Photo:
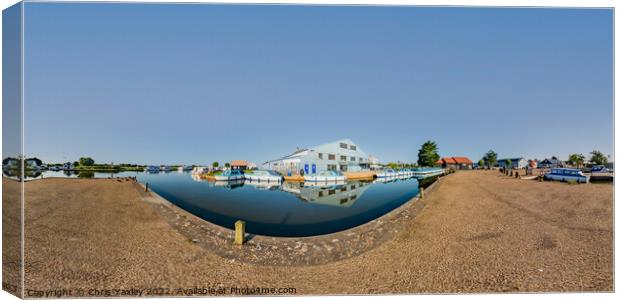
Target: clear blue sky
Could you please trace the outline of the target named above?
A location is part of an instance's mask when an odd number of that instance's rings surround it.
[[[50,161],[76,160],[79,156],[90,156],[99,162],[171,163],[200,164],[244,158],[258,163],[290,153],[297,147],[313,146],[346,137],[383,161],[415,161],[420,144],[429,139],[438,143],[441,156],[467,156],[476,161],[490,148],[503,157],[545,158],[553,155],[566,159],[569,153],[588,153],[596,148],[610,155],[613,147],[612,40],[612,9],[569,9],[265,6],[126,4],[65,4],[27,3],[25,9],[25,65],[26,153]]]

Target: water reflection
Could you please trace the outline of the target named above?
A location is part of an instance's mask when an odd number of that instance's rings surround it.
[[[285,182],[282,187],[282,190],[293,194],[303,201],[316,204],[347,207],[351,206],[366,190],[368,188],[369,182],[357,181],[352,181],[341,184],[333,185],[334,184],[311,182],[300,183],[290,182]]]

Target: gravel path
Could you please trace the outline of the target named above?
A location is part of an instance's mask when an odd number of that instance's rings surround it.
[[[293,288],[296,294],[434,293],[503,291],[520,292],[559,291],[613,291],[613,186],[609,184],[573,185],[508,178],[495,171],[463,171],[448,176],[422,200],[425,206],[414,218],[409,218],[393,237],[375,248],[354,257],[315,266],[271,266],[257,265],[219,256],[190,240],[175,228],[150,204],[144,201],[134,183],[105,179],[48,179],[26,183],[26,226],[25,231],[26,287],[34,297],[49,289],[82,289],[86,296],[109,289],[122,288],[128,293],[161,291],[169,295],[186,295],[190,293],[236,293],[231,287],[251,287],[274,288]]]

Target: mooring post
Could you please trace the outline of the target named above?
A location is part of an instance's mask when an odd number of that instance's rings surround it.
[[[146,183],[145,186],[145,192],[148,192],[149,187],[149,183]]]
[[[241,220],[239,220],[235,222],[235,237],[234,244],[239,245],[243,245],[244,241],[245,231],[245,222]]]
[[[424,197],[424,188],[422,187],[420,187],[420,193],[419,191],[420,197],[422,200]]]
[[[515,178],[519,178],[519,172],[515,172]]]

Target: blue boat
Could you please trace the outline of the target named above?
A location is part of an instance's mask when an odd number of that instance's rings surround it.
[[[600,165],[596,165],[598,166],[593,166],[591,169],[591,173],[610,173],[610,169],[605,167],[606,166]]]
[[[544,178],[548,180],[552,180],[566,182],[575,182],[586,183],[589,181],[589,177],[583,174],[579,169],[569,168],[552,168],[550,172],[545,174]]]

